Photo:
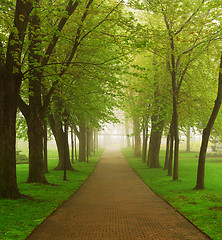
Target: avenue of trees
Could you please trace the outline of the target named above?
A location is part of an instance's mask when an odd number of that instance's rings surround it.
[[[133,127],[133,136],[135,136],[134,151],[135,156],[142,158],[150,168],[159,168],[159,153],[162,135],[167,138],[166,146],[166,156],[164,169],[168,169],[168,175],[173,176],[173,180],[179,180],[179,132],[185,134],[189,140],[190,128],[202,133],[202,142],[199,157],[197,180],[195,189],[204,189],[204,174],[206,153],[211,131],[214,138],[221,139],[221,133],[219,121],[221,117],[220,108],[222,97],[222,87],[221,28],[222,21],[220,1],[147,1],[143,3],[136,1],[131,1],[131,7],[135,9],[135,13],[140,21],[141,29],[136,42],[134,43],[138,51],[135,55],[135,59],[131,66],[131,74],[126,83],[130,90],[126,91],[126,98],[128,103],[124,108],[126,112],[126,118],[132,119]],[[143,140],[141,145],[140,135],[141,131]]]
[[[77,137],[79,141],[79,161],[87,162],[86,145],[89,151],[93,151],[92,142],[96,143],[99,129],[106,122],[118,122],[112,110],[119,107],[125,110],[126,130],[129,134],[130,118],[133,122],[134,148],[135,156],[141,157],[152,168],[160,167],[159,160],[159,152],[161,139],[164,133],[167,138],[166,159],[164,168],[168,170],[168,175],[173,175],[173,180],[178,180],[179,158],[179,130],[189,135],[190,128],[194,128],[203,133],[203,139],[199,159],[196,189],[204,189],[204,170],[206,151],[211,131],[219,138],[221,132],[219,121],[222,115],[219,111],[222,98],[221,28],[222,22],[220,1],[206,1],[202,0],[188,1],[168,0],[138,1],[62,0],[5,0],[0,3],[1,16],[0,21],[0,198],[15,198],[24,197],[19,191],[16,178],[16,135],[26,135],[29,143],[29,175],[26,183],[49,184],[44,176],[47,171],[47,133],[50,129],[55,138],[59,155],[59,161],[55,170],[63,170],[66,163],[66,169],[74,170],[70,162],[67,128],[64,128],[64,122],[72,133],[72,139]],[[140,135],[143,131],[142,152]]]
[[[0,5],[2,16],[0,20],[0,132],[0,197],[18,198],[23,197],[18,189],[16,179],[16,129],[22,129],[21,125],[16,127],[16,118],[18,114],[21,119],[21,112],[24,117],[23,126],[27,126],[27,131],[29,146],[29,174],[27,182],[31,183],[35,182],[47,184],[45,174],[47,167],[43,157],[44,143],[43,138],[46,135],[49,124],[55,137],[59,153],[59,162],[56,170],[64,169],[64,157],[67,156],[67,168],[72,170],[69,160],[68,141],[67,134],[63,127],[65,117],[72,130],[79,139],[79,161],[86,161],[86,135],[95,135],[103,122],[116,121],[112,109],[118,104],[117,98],[120,94],[121,85],[119,77],[124,68],[122,62],[127,60],[126,56],[131,50],[127,44],[128,38],[136,32],[130,28],[133,23],[132,17],[123,11],[124,7],[121,1],[108,2],[91,0],[87,1],[71,1],[18,0],[16,1],[3,1]]]

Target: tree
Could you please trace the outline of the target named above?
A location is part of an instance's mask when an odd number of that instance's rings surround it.
[[[201,147],[200,149],[198,165],[197,180],[195,190],[202,189],[204,189],[204,179],[205,167],[205,163],[207,148],[211,131],[212,129],[217,116],[220,109],[221,104],[222,100],[222,56],[221,54],[220,62],[219,75],[218,82],[218,86],[217,97],[210,117],[208,122],[206,126],[203,130]]]
[[[55,138],[56,143],[58,151],[59,158],[59,162],[57,166],[56,166],[54,170],[63,170],[64,168],[64,160],[66,164],[66,170],[74,170],[72,166],[71,167],[69,149],[68,140],[68,136],[67,134],[64,138],[65,133],[63,127],[62,119],[59,117],[58,113],[53,114],[55,115],[51,114],[48,116],[51,129]]]
[[[39,12],[40,3],[41,2],[37,1],[33,15],[30,21],[30,32],[29,36],[30,42],[29,47],[29,54],[28,63],[29,67],[27,81],[28,79],[29,91],[28,102],[25,102],[20,96],[19,102],[19,106],[26,119],[28,127],[29,145],[29,176],[26,182],[32,182],[47,183],[44,173],[43,148],[43,140],[44,124],[43,126],[45,114],[50,101],[51,96],[55,88],[55,82],[45,98],[43,105],[42,103],[42,85],[44,74],[44,69],[39,67],[47,65],[54,50],[59,38],[57,34],[59,32],[61,32],[69,18],[77,8],[78,2],[69,1],[68,5],[67,5],[65,10],[68,14],[58,19],[57,29],[57,33],[54,33],[53,38],[45,48],[45,53],[41,52],[43,42],[41,32],[42,27],[41,24],[41,12]]]
[[[22,197],[18,189],[16,179],[16,154],[15,150],[16,134],[16,117],[18,101],[18,96],[22,80],[21,67],[22,50],[29,16],[32,10],[33,1],[27,1],[17,0],[16,3],[15,10],[13,13],[13,23],[10,27],[9,38],[5,37],[5,39],[0,41],[0,117],[0,191],[0,197],[7,198],[17,198]]]

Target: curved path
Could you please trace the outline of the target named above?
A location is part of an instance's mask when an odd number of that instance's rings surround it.
[[[204,240],[210,239],[197,229],[173,208],[152,192],[138,177],[131,169],[125,160],[120,150],[111,148],[105,150],[99,163],[91,176],[74,195],[54,212],[38,227],[37,227],[27,239],[30,240],[87,240],[167,240]]]

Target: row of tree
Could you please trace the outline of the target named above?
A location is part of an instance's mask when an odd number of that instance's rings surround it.
[[[179,130],[189,136],[190,127],[203,133],[199,159],[197,181],[195,189],[204,189],[204,173],[206,153],[209,139],[212,128],[216,138],[220,138],[221,134],[219,120],[222,116],[220,112],[217,123],[214,123],[219,112],[222,98],[222,85],[221,32],[221,26],[222,22],[221,13],[221,6],[218,1],[176,1],[146,1],[144,4],[136,1],[131,2],[132,6],[137,9],[136,13],[140,19],[141,27],[140,34],[136,43],[139,50],[135,60],[131,67],[131,76],[128,82],[127,98],[128,104],[125,109],[127,117],[133,118],[135,141],[134,156],[141,156],[140,132],[143,131],[143,137],[142,160],[147,161],[147,165],[152,168],[156,168],[160,167],[159,160],[159,154],[161,139],[163,133],[167,137],[165,167],[168,171],[169,176],[173,175],[173,180],[178,180],[179,152]],[[147,148],[148,135],[150,136],[149,142],[148,155]],[[148,133],[148,127],[152,130]]]
[[[121,90],[120,76],[124,69],[122,62],[129,61],[126,57],[131,50],[127,42],[136,32],[133,26],[135,22],[132,16],[124,11],[124,1],[78,0],[60,1],[30,0],[18,0],[14,1],[6,0],[0,3],[0,9],[2,16],[0,20],[0,197],[18,198],[22,196],[17,186],[16,173],[16,132],[22,128],[21,121],[17,121],[17,115],[23,115],[25,119],[29,144],[29,174],[27,182],[31,183],[35,182],[47,184],[45,176],[47,168],[43,158],[43,146],[47,136],[48,122],[57,142],[59,154],[59,163],[56,169],[62,169],[64,165],[64,155],[68,156],[67,168],[72,169],[69,159],[68,142],[68,137],[64,138],[65,131],[63,128],[64,116],[68,115],[67,122],[79,139],[79,161],[85,161],[86,129],[90,136],[94,130],[100,128],[103,122],[117,121],[113,113],[113,108],[118,105],[117,99]]]
[[[219,1],[187,0],[142,1],[62,0],[55,1],[37,0],[5,0],[0,3],[1,18],[0,23],[0,197],[18,198],[22,196],[17,187],[16,172],[16,135],[21,127],[21,121],[17,121],[17,116],[24,116],[27,127],[29,146],[29,175],[27,182],[48,183],[45,177],[46,167],[43,157],[43,146],[49,124],[56,139],[60,159],[57,169],[62,169],[64,165],[64,156],[68,154],[68,142],[63,125],[65,119],[72,130],[79,139],[79,161],[85,161],[86,131],[90,135],[95,129],[99,129],[104,122],[116,121],[112,109],[123,104],[128,116],[133,117],[135,137],[135,154],[140,156],[140,140],[139,129],[143,128],[143,158],[145,162],[149,123],[151,128],[148,161],[149,167],[159,167],[159,148],[163,129],[168,137],[166,166],[172,171],[173,155],[174,163],[173,179],[178,180],[179,129],[184,131],[191,127],[201,129],[205,128],[202,151],[200,155],[199,173],[197,188],[203,188],[204,162],[209,135],[218,112],[221,101],[221,70],[218,70],[221,48],[221,8]],[[216,94],[216,81],[219,72],[218,96],[212,116],[207,124]],[[217,122],[215,133],[219,131],[220,126]]]

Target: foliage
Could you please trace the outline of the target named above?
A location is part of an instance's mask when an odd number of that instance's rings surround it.
[[[16,151],[16,163],[19,164],[27,164],[28,162],[28,158],[25,154],[21,154],[21,151]]]

